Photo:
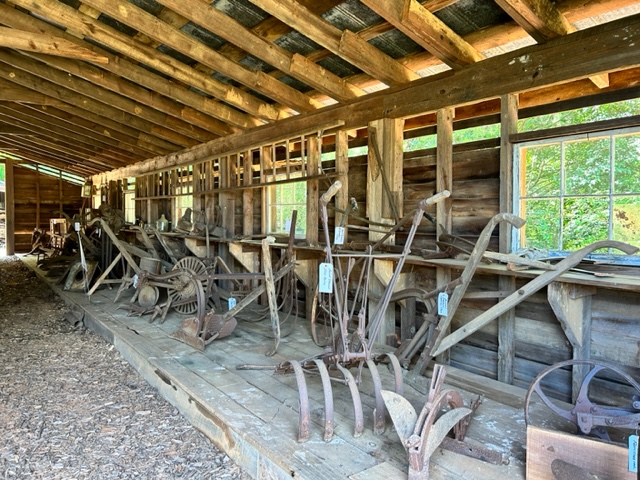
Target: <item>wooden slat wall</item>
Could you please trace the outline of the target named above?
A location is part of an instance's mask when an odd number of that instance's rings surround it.
[[[34,228],[36,228],[38,208],[40,220],[39,229],[49,230],[49,219],[61,217],[58,213],[53,213],[59,211],[61,202],[65,213],[71,216],[79,212],[82,206],[81,187],[64,181],[60,182],[58,178],[45,175],[23,168],[14,168],[15,182],[15,249],[17,254],[31,251],[31,238]]]

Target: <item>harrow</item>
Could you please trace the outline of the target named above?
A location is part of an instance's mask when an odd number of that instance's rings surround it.
[[[389,362],[394,372],[394,392],[401,396],[403,392],[403,376],[401,366],[396,356],[390,353],[374,354],[374,344],[393,293],[417,230],[427,208],[451,195],[446,190],[420,202],[414,212],[406,216],[379,241],[362,252],[337,252],[329,237],[327,205],[342,185],[337,181],[321,196],[320,207],[326,244],[324,261],[319,268],[330,270],[324,281],[325,285],[318,297],[317,307],[331,331],[331,340],[324,353],[299,361],[293,360],[284,362],[276,367],[276,373],[294,373],[298,387],[300,408],[298,432],[298,441],[303,442],[310,438],[310,417],[308,393],[305,375],[310,374],[319,376],[322,382],[325,403],[324,416],[324,439],[329,442],[333,435],[334,419],[332,383],[341,383],[347,385],[352,396],[355,420],[354,436],[360,436],[365,428],[359,387],[362,383],[362,372],[366,369],[371,377],[374,388],[375,403],[373,429],[376,434],[382,433],[385,428],[385,409],[381,376],[377,366],[381,362]],[[376,258],[392,259],[396,261],[396,267],[381,297],[374,308],[369,308],[368,286],[373,273],[372,264]],[[410,222],[411,224],[402,252],[398,254],[375,253],[376,249],[390,236]]]

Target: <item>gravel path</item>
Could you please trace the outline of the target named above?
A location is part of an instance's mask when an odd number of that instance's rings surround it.
[[[123,360],[114,347],[86,329],[75,329],[64,320],[65,304],[32,272],[15,257],[0,258],[0,478],[85,479],[127,479],[131,478],[166,479],[180,478],[199,479],[250,479],[230,459],[194,428]]]

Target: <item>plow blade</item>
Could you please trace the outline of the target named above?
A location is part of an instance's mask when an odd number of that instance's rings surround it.
[[[203,351],[211,341],[229,336],[233,332],[237,325],[236,317],[226,317],[220,314],[208,313],[201,322],[197,317],[190,317],[184,320],[178,330],[170,336],[197,349]]]

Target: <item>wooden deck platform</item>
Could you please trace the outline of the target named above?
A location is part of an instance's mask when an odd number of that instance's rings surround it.
[[[130,317],[114,303],[115,290],[100,289],[90,298],[83,294],[63,291],[49,279],[43,277],[84,320],[85,325],[111,342],[132,366],[192,423],[252,476],[262,479],[379,479],[390,480],[407,478],[408,458],[388,418],[385,434],[373,435],[373,387],[365,381],[361,387],[365,418],[365,433],[357,439],[353,437],[354,418],[351,398],[345,385],[333,385],[336,417],[335,437],[328,443],[323,440],[323,395],[319,378],[308,378],[312,414],[311,439],[305,443],[296,442],[298,418],[298,394],[294,375],[275,375],[270,371],[235,369],[238,364],[275,365],[287,359],[301,359],[321,351],[312,341],[307,326],[300,320],[291,334],[282,340],[277,354],[271,358],[264,355],[272,345],[266,325],[241,321],[231,337],[214,342],[203,353],[170,337],[183,318],[172,312],[164,324],[148,323],[148,317]],[[523,390],[449,368],[448,385],[459,390],[467,402],[480,394],[486,396],[470,423],[467,441],[500,451],[509,459],[508,465],[494,465],[440,449],[431,457],[431,479],[524,479],[526,434],[523,411]],[[418,411],[423,407],[425,395],[405,384],[405,395]],[[392,389],[392,375],[381,367],[383,387]],[[24,257],[24,261],[41,276],[45,273],[34,267],[35,259]],[[129,302],[130,294],[121,301]]]

